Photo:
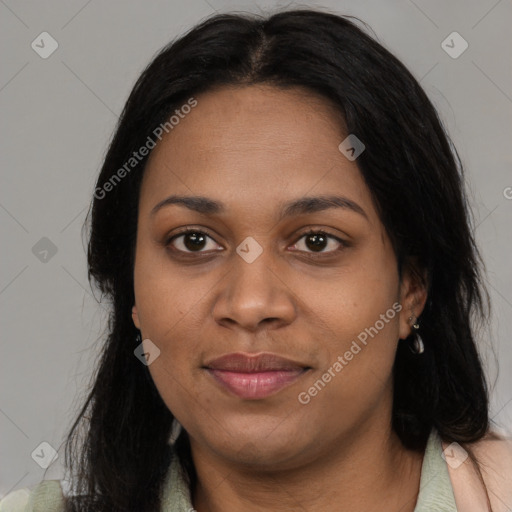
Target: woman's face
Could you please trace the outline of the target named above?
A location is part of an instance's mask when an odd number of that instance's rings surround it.
[[[351,161],[337,148],[347,136],[334,109],[321,99],[298,89],[279,90],[268,86],[224,88],[197,96],[197,105],[176,124],[151,153],[141,187],[136,248],[134,320],[150,353],[156,345],[160,353],[148,366],[162,399],[190,435],[193,454],[208,453],[232,462],[289,467],[331,454],[353,436],[389,427],[392,401],[392,369],[398,340],[410,334],[410,314],[420,315],[423,297],[406,271],[400,283],[394,252],[355,160]],[[172,196],[187,198],[186,202],[161,202]],[[179,234],[186,227],[193,233]]]

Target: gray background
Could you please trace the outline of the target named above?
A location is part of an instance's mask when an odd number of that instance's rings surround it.
[[[299,3],[198,0],[184,2],[75,0],[71,1],[0,0],[0,33],[2,60],[0,99],[2,126],[0,214],[2,247],[0,290],[2,337],[0,416],[0,496],[13,489],[33,485],[43,478],[63,478],[63,441],[91,375],[106,319],[105,310],[95,302],[87,282],[85,253],[81,230],[99,168],[119,113],[136,78],[159,48],[214,11],[274,9],[283,6],[319,6],[362,18],[372,27],[380,42],[398,56],[419,80],[441,115],[466,167],[478,238],[487,267],[487,279],[494,306],[491,331],[482,335],[482,351],[493,387],[491,414],[509,435],[512,430],[512,268],[510,264],[512,205],[511,141],[512,81],[511,36],[512,6],[511,0],[451,1],[400,0],[334,1]],[[60,455],[45,474],[30,454],[43,442],[49,443]],[[48,59],[42,59],[30,45],[45,30],[60,46]],[[440,45],[455,30],[470,44],[467,50],[455,60]],[[58,252],[42,252],[48,245],[50,240]],[[499,375],[495,359],[499,359]]]

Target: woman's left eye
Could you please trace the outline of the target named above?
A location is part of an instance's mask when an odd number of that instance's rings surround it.
[[[297,243],[293,245],[294,250],[305,250],[303,247],[306,248],[306,252],[319,253],[333,253],[346,245],[341,239],[322,231],[311,231],[301,236],[301,237]],[[324,250],[329,247],[333,250]]]

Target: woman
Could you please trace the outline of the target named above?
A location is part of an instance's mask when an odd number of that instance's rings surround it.
[[[164,49],[142,74],[128,100],[95,188],[88,253],[89,277],[112,302],[110,330],[92,390],[68,437],[65,459],[73,477],[71,494],[65,500],[57,481],[44,482],[31,492],[26,510],[165,511],[399,511],[505,510],[511,506],[511,445],[491,431],[486,383],[476,347],[473,319],[486,319],[486,294],[481,284],[478,253],[471,230],[460,161],[424,91],[400,62],[346,17],[305,10],[279,13],[266,19],[234,15],[216,15]],[[81,425],[86,439],[78,439]]]

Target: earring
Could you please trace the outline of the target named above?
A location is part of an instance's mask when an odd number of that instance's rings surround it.
[[[169,444],[174,444],[178,438],[181,433],[183,429],[181,425],[176,418],[173,418],[173,420],[171,424],[171,431],[169,439]]]
[[[424,351],[424,343],[419,333],[418,332],[420,327],[416,317],[412,327],[414,330],[414,338],[412,344],[413,345],[409,345],[410,350],[415,354],[422,354]],[[408,320],[412,320],[412,315]]]

